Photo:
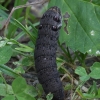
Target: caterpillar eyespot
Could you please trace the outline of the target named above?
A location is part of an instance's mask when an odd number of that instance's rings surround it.
[[[62,82],[60,80],[59,74],[57,70],[56,57],[57,44],[57,40],[59,35],[59,30],[62,24],[61,21],[62,19],[61,15],[60,10],[59,8],[55,6],[56,7],[52,7],[44,13],[42,19],[41,17],[38,33],[38,37],[36,43],[34,54],[35,63],[35,67],[36,69],[39,82],[41,83],[46,94],[48,94],[50,91],[53,95],[53,100],[64,100],[64,91],[62,86]]]
[[[53,18],[56,22],[60,22],[60,21],[59,17],[55,16]]]
[[[58,30],[56,26],[52,26],[52,29],[53,31],[57,31]]]

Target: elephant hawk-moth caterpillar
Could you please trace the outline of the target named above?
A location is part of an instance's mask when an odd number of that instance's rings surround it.
[[[56,59],[57,42],[57,41],[59,34],[59,30],[62,25],[62,21],[61,21],[62,19],[60,9],[58,7],[54,6],[55,7],[52,7],[44,13],[40,21],[40,23],[38,33],[38,37],[36,43],[34,54],[35,63],[35,67],[37,72],[39,82],[41,83],[46,94],[50,93],[49,92],[53,93],[53,100],[64,100],[64,93],[62,85],[62,82],[60,80],[59,74],[57,70]]]

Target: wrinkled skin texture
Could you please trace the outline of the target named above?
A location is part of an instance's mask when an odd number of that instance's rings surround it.
[[[37,73],[39,81],[42,85],[45,92],[47,95],[49,92],[53,93],[53,100],[64,100],[64,93],[61,81],[60,80],[59,74],[57,70],[56,59],[57,42],[57,41],[59,34],[59,30],[61,26],[62,22],[61,24],[61,16],[59,8],[55,6],[56,7],[51,7],[50,9],[45,12],[40,21],[40,24],[38,33],[38,37],[36,43],[35,51],[34,54],[35,62],[35,66]]]

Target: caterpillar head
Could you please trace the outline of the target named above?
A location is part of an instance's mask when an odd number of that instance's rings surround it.
[[[56,6],[52,7],[48,10],[50,10],[56,14],[57,15],[53,16],[53,20],[59,23],[58,26],[58,28],[61,28],[62,24],[62,18],[60,9]]]
[[[51,27],[52,30],[55,31],[59,30],[61,28],[62,24],[62,18],[60,10],[57,6],[56,6],[49,8],[43,15],[41,21],[40,20],[40,25],[41,29],[44,25],[50,27]]]

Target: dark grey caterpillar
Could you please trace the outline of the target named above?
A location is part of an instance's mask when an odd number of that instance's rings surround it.
[[[38,37],[36,42],[35,53],[34,51],[35,65],[39,81],[41,83],[46,94],[50,92],[53,93],[53,100],[64,100],[64,93],[61,81],[60,80],[59,74],[57,70],[56,59],[57,42],[57,41],[59,34],[59,30],[62,24],[61,22],[62,18],[61,15],[60,10],[59,8],[55,6],[56,7],[51,7],[50,9],[46,11],[40,21],[40,24],[38,33]]]

